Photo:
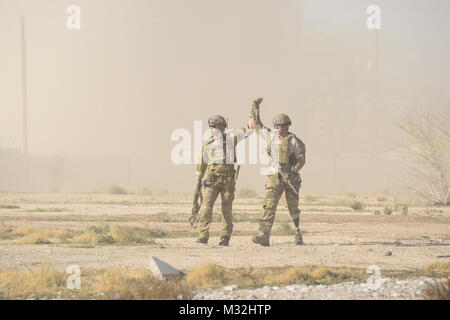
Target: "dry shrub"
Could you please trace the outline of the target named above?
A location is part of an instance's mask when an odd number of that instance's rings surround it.
[[[26,227],[20,227],[9,232],[9,234],[11,237],[12,238],[16,238],[25,236],[30,235],[35,233],[39,233],[39,230],[36,229],[29,226],[24,226]]]
[[[67,229],[63,229],[51,233],[51,236],[58,239],[63,240],[67,240],[72,238],[75,236],[75,232],[73,230]]]
[[[239,285],[239,287],[252,287],[261,286],[264,276],[266,276],[268,272],[259,268],[249,267],[244,268],[232,270],[233,271],[230,277],[231,277],[233,282]]]
[[[355,211],[361,211],[363,208],[364,207],[362,203],[358,201],[354,201],[350,204],[350,208],[351,208]]]
[[[79,233],[69,229],[64,229],[56,231],[42,231],[29,227],[23,227],[13,230],[7,229],[0,232],[0,239],[17,239],[17,243],[22,244],[40,244],[51,243],[52,240],[58,243],[70,243],[90,245],[107,244],[117,243],[122,244],[155,244],[153,238],[159,238],[167,236],[167,233],[160,229],[147,229],[135,227],[121,226],[113,227],[112,231],[107,224],[103,227],[91,226]]]
[[[120,195],[127,194],[127,191],[121,187],[116,185],[111,185],[108,189],[108,193],[111,194]]]
[[[423,295],[425,299],[434,300],[450,300],[450,278],[445,279],[447,280],[438,280],[433,283],[428,284],[423,290]]]
[[[316,282],[322,284],[334,284],[343,282],[354,281],[356,282],[361,281],[365,278],[366,274],[365,270],[353,268],[337,268],[333,269],[324,267],[320,267],[313,271],[312,275]]]
[[[114,240],[111,235],[105,234],[107,233],[96,232],[91,228],[93,227],[89,227],[87,230],[75,237],[72,241],[72,243],[76,243],[89,245],[106,244],[110,244],[114,243]]]
[[[125,226],[114,226],[111,230],[111,235],[115,242],[123,244],[155,244],[153,238],[155,234],[151,230],[142,228]]]
[[[226,269],[214,263],[209,263],[197,267],[188,273],[186,280],[189,285],[194,288],[210,288],[219,287],[231,284],[235,284],[239,287],[259,287],[267,285],[271,285],[282,286],[294,284],[306,284],[310,285],[317,284],[333,284],[352,281],[357,282],[363,282],[367,275],[363,269],[349,268],[330,268],[322,267],[314,268],[310,267],[252,268]]]
[[[73,239],[72,243],[84,244],[89,245],[96,245],[102,242],[102,241],[104,237],[103,236],[92,231],[87,231],[77,236]]]
[[[0,273],[0,299],[24,299],[32,297],[36,298],[40,298],[44,297],[51,298],[61,295],[66,297],[70,296],[75,299],[80,298],[127,299],[191,299],[193,295],[192,291],[185,281],[174,280],[168,281],[160,280],[154,277],[149,269],[135,269],[113,268],[105,270],[97,270],[92,273],[89,270],[83,271],[83,278],[81,290],[70,290],[66,288],[69,275],[63,272],[59,272],[47,267],[31,271],[5,271]]]
[[[311,278],[309,273],[303,269],[294,267],[290,267],[281,274],[269,274],[264,278],[263,283],[267,285],[287,285],[299,283],[308,283]]]
[[[135,269],[111,268],[102,273],[97,277],[95,282],[90,289],[91,294],[100,293],[104,293],[103,298],[108,299],[134,300],[141,299],[191,299],[193,295],[191,291],[184,281],[170,281],[160,280],[154,277],[151,271],[146,269]]]
[[[48,244],[52,242],[50,241],[51,233],[49,232],[41,231],[28,226],[24,227],[21,227],[13,230],[9,229],[5,230],[1,235],[1,239],[18,239],[15,241],[19,244]]]
[[[334,284],[342,282],[355,281],[362,281],[365,275],[364,270],[349,268],[334,268],[320,267],[313,269],[294,267],[290,267],[282,273],[277,275],[270,275],[264,279],[264,283],[272,285],[282,285],[299,284],[299,283],[311,285],[316,284]]]
[[[48,244],[52,243],[48,237],[47,233],[45,232],[37,232],[21,238],[17,240],[17,243],[20,244]]]
[[[446,262],[442,262],[430,263],[425,267],[426,274],[433,277],[449,277],[450,275],[450,260]]]
[[[143,231],[146,235],[147,233],[149,237],[154,238],[163,238],[167,236],[168,235],[167,232],[166,232],[159,228],[152,228],[154,229],[148,228],[147,229],[137,228],[145,231]]]
[[[92,225],[88,227],[87,227],[86,231],[90,231],[94,232],[98,234],[102,234],[106,235],[110,233],[110,229],[109,225],[99,226]]]
[[[214,263],[208,263],[198,266],[189,272],[186,277],[186,280],[189,285],[195,288],[209,288],[222,286],[226,284],[227,278],[226,273],[227,275],[226,269],[223,267]]]
[[[41,296],[39,297],[56,295],[57,291],[65,289],[66,283],[67,275],[61,272],[56,271],[47,267],[43,267],[34,271],[18,271],[16,270],[0,272],[0,297],[8,299],[13,298],[26,298],[32,296]]]
[[[386,197],[388,196],[382,195],[377,195],[376,198],[377,201],[380,202],[386,202],[388,198]]]

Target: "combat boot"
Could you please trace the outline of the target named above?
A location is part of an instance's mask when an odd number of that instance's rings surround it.
[[[257,235],[259,236],[253,236],[252,238],[252,242],[258,244],[262,246],[270,246],[270,241],[268,236],[264,236],[264,235],[261,236]]]
[[[230,236],[226,235],[222,235],[224,236],[221,236],[221,241],[219,242],[219,246],[229,246]]]
[[[296,231],[295,240],[295,244],[298,245],[302,245],[303,243],[302,235],[301,234],[300,229],[297,229]]]
[[[200,237],[196,239],[196,243],[208,244],[206,243],[208,243],[208,239],[203,237]]]

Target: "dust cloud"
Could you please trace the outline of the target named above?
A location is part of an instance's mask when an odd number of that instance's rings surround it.
[[[123,1],[119,0],[75,1],[81,10],[81,30],[69,30],[66,26],[68,1],[54,0],[26,1],[0,0],[0,191],[88,191],[103,190],[112,184],[135,190],[142,188],[193,191],[195,165],[176,165],[171,162],[171,150],[177,144],[169,138],[175,129],[185,128],[193,133],[195,119],[205,122],[211,115],[220,114],[228,118],[231,129],[246,125],[252,100],[259,95],[265,98],[261,110],[263,123],[270,126],[273,115],[282,112],[288,114],[293,122],[291,129],[306,145],[306,165],[302,171],[303,189],[308,192],[369,191],[396,188],[395,180],[388,172],[391,164],[385,159],[402,137],[397,124],[410,109],[440,112],[448,108],[450,75],[449,1],[347,1],[197,0],[145,0]],[[20,14],[24,17],[26,34],[29,167],[28,183],[24,171],[22,112],[22,56]],[[259,166],[243,165],[237,186],[263,191],[266,178],[259,175]],[[374,3],[381,8],[381,30],[368,30],[366,8]]]

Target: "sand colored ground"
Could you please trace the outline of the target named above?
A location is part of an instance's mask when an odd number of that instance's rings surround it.
[[[189,270],[198,265],[207,262],[215,262],[229,268],[253,266],[346,266],[366,268],[371,265],[377,265],[383,270],[413,270],[425,267],[428,263],[448,260],[450,256],[450,208],[429,207],[410,202],[406,216],[399,208],[390,215],[383,215],[384,206],[395,208],[394,200],[367,196],[351,199],[347,196],[323,196],[307,197],[301,201],[301,224],[304,235],[305,246],[293,245],[293,236],[286,228],[286,221],[293,228],[283,199],[280,203],[271,239],[272,247],[261,247],[252,243],[250,239],[257,229],[257,223],[261,210],[262,199],[237,199],[234,204],[235,230],[229,247],[218,247],[220,228],[220,200],[216,205],[211,231],[213,235],[207,245],[195,243],[195,230],[191,228],[187,220],[190,214],[191,195],[176,194],[138,195],[72,194],[14,194],[2,193],[0,197],[0,214],[1,230],[27,226],[44,230],[59,230],[64,229],[83,230],[90,226],[123,225],[147,228],[158,228],[168,233],[167,237],[155,239],[156,245],[106,245],[88,246],[75,243],[22,245],[11,239],[0,240],[0,271],[8,269],[32,269],[48,264],[63,271],[70,265],[76,264],[83,268],[104,268],[113,266],[144,267],[148,266],[150,256],[155,256],[182,270]],[[362,211],[353,211],[348,204],[357,200],[364,204]],[[392,254],[386,255],[389,250]]]

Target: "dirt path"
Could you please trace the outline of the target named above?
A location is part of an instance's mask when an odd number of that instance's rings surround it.
[[[441,260],[446,261],[450,256],[450,242],[441,243],[410,241],[383,243],[361,243],[345,241],[331,243],[327,242],[320,242],[319,237],[307,237],[305,246],[296,246],[292,244],[292,237],[279,236],[273,238],[271,247],[262,247],[252,244],[249,236],[234,237],[230,247],[226,248],[217,246],[218,238],[212,237],[206,246],[194,243],[193,238],[163,239],[157,241],[164,247],[132,246],[101,246],[93,248],[78,248],[67,245],[8,245],[0,247],[0,270],[14,268],[33,268],[45,265],[50,265],[63,270],[71,264],[77,264],[84,268],[103,268],[115,266],[140,267],[148,267],[149,256],[155,256],[182,270],[188,270],[200,264],[207,262],[214,262],[230,268],[254,266],[265,267],[272,266],[306,266],[310,265],[366,267],[375,264],[382,269],[403,270],[411,270],[424,267],[429,263]],[[387,251],[392,251],[392,256],[385,256]]]

